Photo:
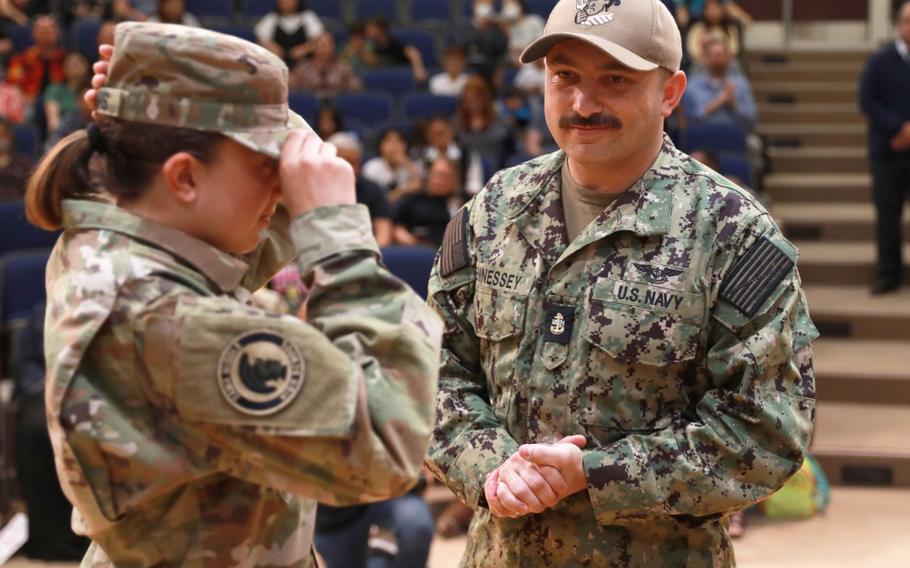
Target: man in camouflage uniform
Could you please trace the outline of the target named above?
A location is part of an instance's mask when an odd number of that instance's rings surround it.
[[[429,467],[475,512],[462,565],[483,567],[584,566],[728,566],[735,563],[725,516],[771,494],[800,467],[812,431],[815,405],[810,343],[816,337],[796,270],[797,251],[781,234],[766,210],[747,192],[675,149],[662,132],[663,119],[673,111],[685,88],[678,29],[659,0],[624,0],[608,4],[561,0],[550,15],[545,34],[523,53],[523,63],[547,57],[546,119],[561,150],[499,173],[452,221],[430,280],[430,303],[446,323],[436,425],[429,449]]]
[[[83,567],[313,567],[312,539],[316,500],[338,505],[380,500],[404,493],[417,479],[431,426],[441,326],[419,297],[381,265],[366,209],[356,204],[317,207],[292,219],[277,214],[258,250],[239,258],[183,233],[98,200],[63,201],[64,232],[48,265],[47,392],[49,424],[63,488],[75,506],[74,527],[94,540]],[[119,25],[107,82],[98,94],[98,113],[120,119],[219,132],[253,150],[277,158],[283,141],[299,123],[287,110],[287,68],[276,56],[248,42],[195,28],[131,23]],[[248,296],[284,264],[294,259],[311,291],[307,323],[248,305]]]

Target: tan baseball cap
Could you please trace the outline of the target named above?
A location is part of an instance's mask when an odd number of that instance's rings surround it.
[[[529,63],[544,57],[551,47],[564,40],[575,39],[587,42],[604,51],[626,66],[637,70],[648,71],[661,67],[674,72],[679,70],[682,57],[682,46],[680,33],[673,16],[660,0],[560,0],[550,14],[543,35],[525,49],[520,58],[522,63]]]
[[[288,108],[288,69],[282,60],[264,48],[239,38],[200,28],[158,23],[123,22],[116,27],[114,50],[105,86],[98,91],[97,111],[101,114],[129,121],[218,132],[255,151],[278,158],[285,138],[295,129],[310,129],[305,121]]]

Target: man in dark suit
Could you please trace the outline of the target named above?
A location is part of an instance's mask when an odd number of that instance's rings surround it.
[[[869,121],[869,151],[873,180],[873,192],[877,215],[877,236],[878,261],[877,278],[871,289],[873,294],[893,292],[899,288],[902,280],[901,235],[901,223],[902,211],[910,193],[910,0],[904,0],[897,14],[897,39],[874,54],[865,67],[860,86],[860,104]]]

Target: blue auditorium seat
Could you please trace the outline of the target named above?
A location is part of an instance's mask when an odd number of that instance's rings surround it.
[[[49,258],[50,250],[46,250],[7,254],[0,259],[0,311],[4,326],[12,320],[23,318],[27,317],[35,305],[45,300],[45,269]]]
[[[753,184],[751,166],[747,156],[745,154],[729,153],[721,153],[717,156],[722,176],[735,177],[740,182],[752,188]]]
[[[186,0],[186,11],[201,19],[216,19],[224,21],[230,21],[233,17],[233,0]]]
[[[27,156],[34,160],[39,156],[39,149],[41,136],[36,127],[30,124],[17,124],[12,126],[12,129],[15,147],[17,153]]]
[[[381,249],[383,263],[392,273],[406,282],[417,293],[426,300],[428,289],[428,282],[436,254],[433,249],[423,247],[391,246]]]
[[[428,68],[436,66],[439,61],[437,54],[436,40],[434,35],[430,32],[426,30],[417,28],[399,28],[391,31],[393,37],[406,44],[415,47],[420,53],[423,59],[424,66]]]
[[[413,23],[442,23],[447,22],[450,18],[450,9],[448,0],[412,0],[410,11],[410,21]]]
[[[365,21],[377,16],[381,16],[385,18],[393,25],[400,20],[398,10],[398,0],[357,0],[355,4],[355,20],[361,21]]]
[[[59,232],[53,232],[42,230],[28,223],[25,216],[24,205],[23,201],[0,202],[0,256],[12,252],[33,249],[45,249],[53,246],[59,236]]]
[[[412,92],[404,97],[402,101],[403,117],[411,119],[421,119],[439,115],[449,116],[455,113],[457,106],[457,97],[435,95],[419,92]]]
[[[94,62],[98,57],[98,51],[97,38],[100,27],[100,23],[96,20],[83,19],[73,22],[70,30],[70,34],[74,49],[85,55],[90,62]]]
[[[528,14],[535,14],[540,16],[546,20],[556,3],[556,0],[525,0],[525,12]]]
[[[6,29],[6,36],[13,42],[13,54],[19,53],[24,51],[33,45],[33,39],[30,25],[14,25]]]
[[[292,91],[289,94],[289,107],[306,120],[308,124],[315,127],[315,122],[317,117],[320,104],[319,98],[306,92]]]
[[[745,130],[735,125],[715,124],[704,123],[688,127],[682,134],[684,149],[690,152],[698,149],[719,152],[727,152],[746,153],[746,140],[747,134]]]
[[[346,93],[335,96],[333,103],[345,119],[351,118],[361,121],[368,127],[390,118],[392,113],[392,98],[388,93],[373,91],[366,91],[358,93]]]
[[[415,90],[417,86],[411,67],[391,67],[389,68],[381,68],[366,70],[361,75],[366,90],[382,91],[398,97],[407,93]]]
[[[257,39],[252,28],[248,26],[230,25],[223,25],[219,26],[213,26],[212,30],[223,34],[230,35],[249,41],[253,43],[257,43]]]

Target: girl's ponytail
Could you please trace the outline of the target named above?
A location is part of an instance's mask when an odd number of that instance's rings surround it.
[[[29,179],[25,195],[26,214],[29,221],[36,226],[49,230],[61,229],[62,221],[61,201],[68,198],[87,195],[96,192],[91,183],[88,165],[93,153],[85,130],[79,130],[62,139],[43,158]]]

